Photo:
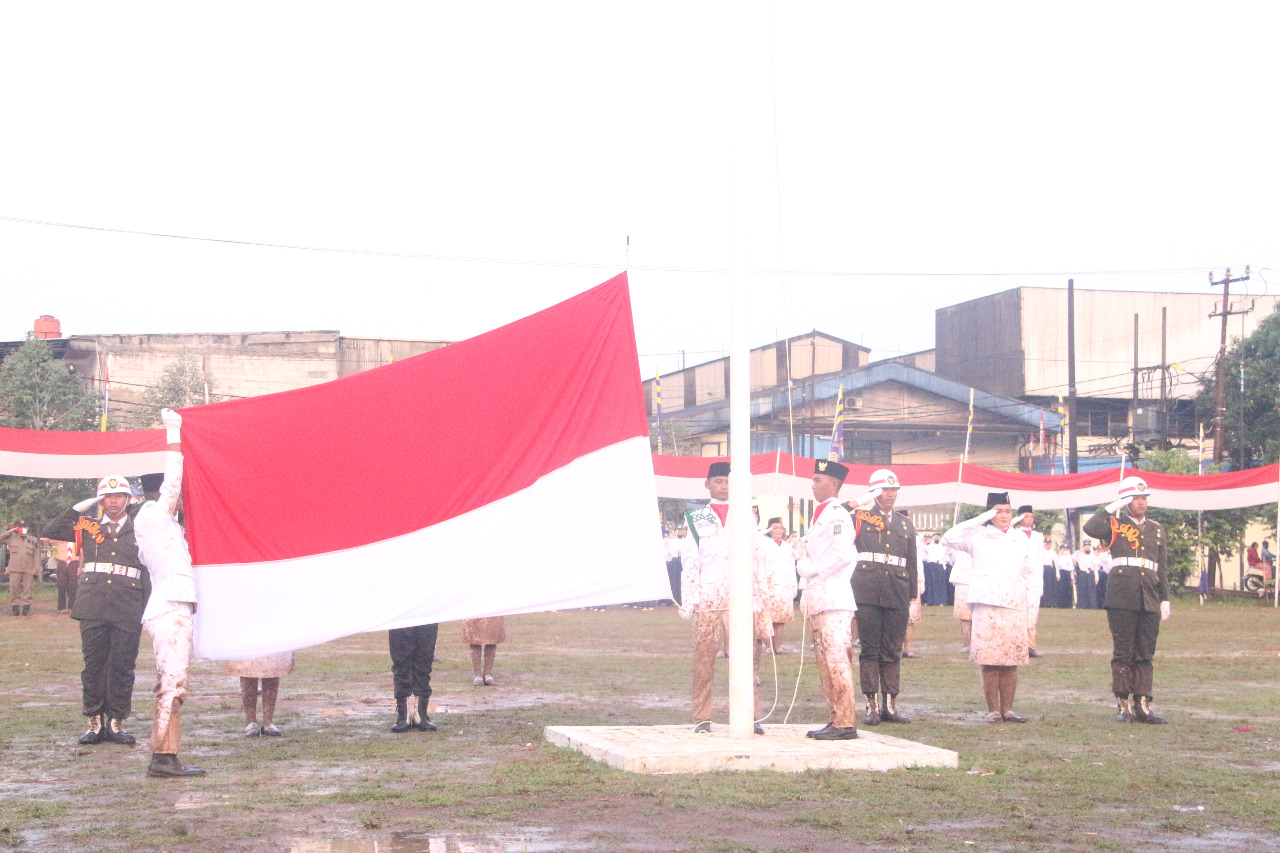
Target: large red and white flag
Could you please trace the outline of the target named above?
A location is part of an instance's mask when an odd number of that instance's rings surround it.
[[[654,513],[655,491],[626,274],[560,304],[488,333],[416,357],[314,387],[183,410],[182,438],[186,468],[184,498],[197,585],[196,652],[207,659],[235,659],[306,647],[354,633],[466,618],[664,598],[670,595]]]

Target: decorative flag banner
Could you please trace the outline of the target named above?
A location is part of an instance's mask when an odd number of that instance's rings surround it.
[[[836,409],[831,442],[831,446],[828,456],[829,461],[842,462],[844,457],[844,431],[845,417],[843,399],[843,389],[841,384],[838,390]]]
[[[659,455],[663,455],[663,442],[661,428],[662,405],[660,372],[655,371],[655,401],[657,444],[657,451]]]
[[[416,357],[312,387],[182,410],[186,514],[197,585],[196,652],[203,658],[236,659],[305,647],[355,633],[485,616],[668,598],[670,594],[658,528],[653,524],[654,483],[626,273],[579,296],[493,331]]]
[[[163,471],[165,466],[166,434],[164,430],[91,432],[0,428],[0,475],[55,479],[99,478],[112,474],[130,477],[146,473]]]
[[[107,432],[36,431],[0,428],[0,474],[44,478],[97,478],[109,472],[129,476],[164,470],[165,431],[161,430]],[[1015,473],[969,464],[960,475],[958,462],[933,464],[893,464],[893,468],[904,484],[897,504],[900,508],[949,504],[955,499],[957,477],[962,501],[981,506],[990,490],[1008,490],[1026,497],[1039,508],[1055,509],[1098,506],[1114,500],[1119,467],[1075,474],[1037,475]],[[1152,488],[1151,507],[1206,511],[1262,505],[1275,502],[1280,466],[1274,465],[1223,474],[1177,475],[1140,472]],[[754,495],[776,494],[809,500],[814,460],[778,452],[751,456]],[[692,457],[653,455],[651,461],[658,496],[706,500],[705,477],[709,463],[728,457]],[[880,466],[849,464],[850,475],[840,496],[847,500],[862,495],[871,472]],[[595,489],[588,489],[573,497],[574,503],[590,503]],[[190,428],[184,427],[184,445],[190,441]],[[652,482],[644,487],[650,494],[655,489]]]
[[[1118,467],[1066,475],[1039,475],[1015,473],[969,464],[963,466],[963,476],[958,462],[892,465],[902,485],[896,506],[900,508],[949,505],[956,500],[982,506],[989,491],[1009,491],[1016,501],[1033,503],[1038,510],[1101,506],[1116,499]],[[1187,510],[1217,510],[1269,504],[1276,500],[1280,465],[1274,465],[1234,472],[1196,476],[1139,472],[1151,488],[1151,507]],[[780,453],[751,456],[753,495],[775,494],[810,499],[814,460]],[[663,497],[697,499],[706,497],[705,478],[709,464],[728,457],[697,457],[653,456],[658,494]],[[851,471],[839,496],[843,500],[853,500],[865,493],[870,475],[881,466],[844,463]]]

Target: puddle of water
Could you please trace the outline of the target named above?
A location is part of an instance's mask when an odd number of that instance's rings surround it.
[[[501,833],[490,836],[430,835],[395,833],[359,839],[329,839],[301,838],[293,839],[288,853],[559,853],[574,848],[551,840],[549,829],[535,829],[512,833]]]

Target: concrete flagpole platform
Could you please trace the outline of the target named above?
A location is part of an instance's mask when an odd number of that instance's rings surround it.
[[[958,753],[859,728],[859,739],[843,741],[819,741],[806,737],[806,732],[822,726],[811,725],[764,725],[766,734],[748,739],[730,737],[728,726],[716,726],[710,734],[695,734],[690,726],[553,726],[545,728],[545,738],[554,745],[574,749],[595,760],[621,770],[650,775],[711,772],[729,770],[772,770],[780,772],[801,772],[812,769],[881,771],[907,767],[958,767]]]

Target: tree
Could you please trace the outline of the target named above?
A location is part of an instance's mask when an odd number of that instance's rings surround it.
[[[692,455],[693,445],[688,427],[684,422],[677,420],[669,420],[662,424],[661,431],[663,446],[663,454],[678,456]],[[657,454],[659,431],[656,425],[651,425],[649,430],[651,451]]]
[[[1280,307],[1265,318],[1251,334],[1242,340],[1236,339],[1226,352],[1226,419],[1224,433],[1224,458],[1240,460],[1242,450],[1246,468],[1258,464],[1268,464],[1280,460],[1280,418],[1276,415],[1280,402]],[[1201,391],[1196,400],[1197,416],[1210,432],[1214,416],[1214,377],[1211,373],[1201,378]],[[1242,397],[1239,371],[1242,360],[1244,365],[1244,392]]]
[[[1170,583],[1180,588],[1197,567],[1196,545],[1198,541],[1221,559],[1229,558],[1240,545],[1246,526],[1258,515],[1259,507],[1248,507],[1236,509],[1200,512],[1151,508],[1150,517],[1165,527]],[[1175,474],[1197,474],[1198,462],[1186,449],[1176,448],[1168,451],[1147,451],[1139,462],[1141,470]],[[1216,466],[1206,473],[1218,473]]]
[[[98,401],[87,382],[71,373],[63,363],[55,358],[49,345],[41,340],[30,340],[0,364],[0,425],[24,429],[91,430],[98,426]],[[92,489],[91,480],[53,480],[16,477],[0,477],[0,510],[6,523],[22,517],[37,531],[56,514]]]
[[[204,404],[208,393],[208,402],[215,402],[221,399],[216,393],[217,383],[211,375],[204,372],[195,357],[184,354],[175,362],[164,368],[158,381],[146,391],[141,402],[125,419],[129,429],[148,429],[158,425],[160,410],[164,408],[177,409]]]
[[[54,358],[51,347],[43,340],[30,340],[6,359],[0,367],[0,423],[6,426],[23,429],[58,429],[67,430],[90,429],[95,428],[98,412],[97,398],[84,380],[70,372],[63,362]]]

